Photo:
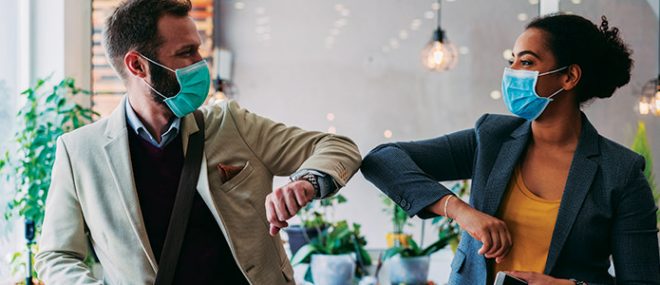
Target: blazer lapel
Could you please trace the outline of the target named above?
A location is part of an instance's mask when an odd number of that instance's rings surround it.
[[[212,194],[209,186],[208,171],[206,155],[206,144],[205,142],[202,158],[200,173],[196,187],[197,191],[210,210],[213,214],[217,214],[217,208],[214,202]],[[182,119],[181,133],[184,156],[186,154],[188,142],[191,135],[198,132],[199,130],[193,114],[189,114]]]
[[[552,272],[561,251],[590,188],[598,168],[598,163],[590,158],[596,156],[600,153],[598,144],[599,136],[597,132],[587,119],[582,113],[582,128],[577,148],[575,152],[564,191],[552,238],[544,272],[548,274]]]
[[[181,123],[181,132],[182,144],[184,155],[186,154],[187,148],[188,143],[190,135],[191,135],[199,131],[199,129],[197,125],[193,114],[191,113],[182,118]]]
[[[513,171],[519,159],[526,147],[529,138],[530,130],[530,122],[525,122],[511,133],[511,138],[503,143],[490,174],[484,192],[482,203],[483,207],[482,212],[492,216],[496,216],[502,198],[507,189]]]
[[[196,187],[198,193],[216,219],[221,228],[222,231],[225,232],[224,224],[222,224],[218,206],[210,189],[210,183],[208,175],[208,162],[206,158],[207,151],[206,150],[207,146],[205,142],[201,165],[200,173]],[[182,119],[182,128],[181,132],[183,149],[185,155],[190,136],[200,130],[197,125],[193,114],[189,114]],[[228,237],[226,236],[227,240],[229,241]]]
[[[125,97],[117,108],[113,112],[109,118],[108,125],[105,132],[105,136],[109,139],[107,143],[104,147],[106,159],[109,165],[110,171],[123,206],[126,215],[127,215],[131,225],[131,229],[138,238],[141,246],[154,271],[157,272],[158,264],[150,245],[140,207],[133,175],[127,131],[125,106],[127,98]]]

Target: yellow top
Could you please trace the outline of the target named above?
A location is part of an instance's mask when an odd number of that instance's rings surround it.
[[[505,271],[529,271],[542,273],[544,270],[556,220],[561,200],[549,200],[543,199],[534,194],[525,186],[521,172],[520,167],[516,167],[500,209],[500,219],[506,223],[511,235],[513,245],[508,255],[498,264],[494,263],[494,272]]]

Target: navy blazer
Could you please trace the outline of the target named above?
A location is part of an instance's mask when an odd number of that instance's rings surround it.
[[[583,113],[581,134],[571,165],[549,249],[544,274],[567,279],[572,278],[594,284],[660,284],[660,262],[655,214],[657,209],[648,183],[643,175],[644,159],[630,150],[599,135]],[[361,169],[364,176],[392,199],[412,216],[431,217],[424,209],[451,192],[437,181],[472,179],[469,202],[472,207],[491,216],[496,216],[514,169],[523,155],[531,136],[531,123],[523,119],[509,116],[487,114],[481,117],[474,128],[427,140],[384,144],[374,149],[364,159]],[[493,262],[478,254],[481,243],[463,231],[459,245],[451,265],[449,284],[486,284]],[[616,279],[608,274],[611,254],[615,267]]]

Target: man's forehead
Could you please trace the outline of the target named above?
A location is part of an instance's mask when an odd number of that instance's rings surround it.
[[[158,31],[163,42],[163,45],[167,45],[176,48],[192,45],[201,45],[201,40],[195,24],[191,17],[177,17],[166,15],[159,20],[158,27]]]

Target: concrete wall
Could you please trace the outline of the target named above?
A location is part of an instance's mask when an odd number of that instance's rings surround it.
[[[499,90],[502,71],[507,64],[503,56],[504,49],[510,49],[526,23],[538,14],[538,1],[518,0],[468,0],[442,1],[442,25],[451,41],[462,51],[457,67],[445,73],[433,73],[423,70],[420,61],[420,51],[430,38],[436,20],[424,17],[436,1],[371,0],[349,1],[308,1],[304,0],[250,1],[222,0],[219,9],[220,23],[218,41],[235,53],[235,82],[241,93],[236,97],[244,107],[275,120],[313,130],[327,131],[331,128],[354,139],[364,154],[382,142],[429,138],[470,127],[482,113],[507,113],[502,101],[490,98],[491,91]],[[560,1],[560,8],[595,20],[602,14],[608,15],[611,25],[621,28],[623,37],[633,49],[636,63],[631,84],[620,90],[611,99],[598,101],[585,108],[590,120],[602,134],[624,145],[631,145],[639,119],[646,121],[656,163],[655,173],[660,173],[660,119],[639,116],[634,109],[641,84],[658,75],[658,20],[646,1]],[[343,191],[350,201],[347,205],[339,207],[336,215],[362,224],[371,248],[385,247],[384,236],[391,228],[388,218],[382,214],[378,190],[358,173]],[[411,24],[417,18],[421,23],[418,30],[411,30]],[[334,32],[336,21],[344,19],[345,25]],[[334,33],[333,45],[326,45],[327,38]],[[417,233],[420,225],[417,221],[411,232]],[[393,132],[390,138],[383,137],[386,130]],[[332,121],[326,119],[329,112],[336,118]],[[408,37],[400,37],[402,29]]]

